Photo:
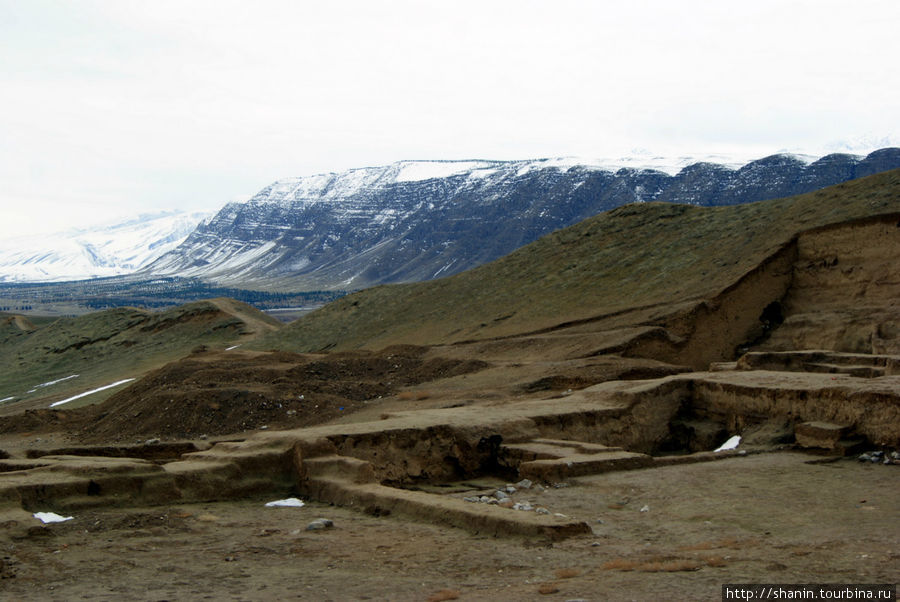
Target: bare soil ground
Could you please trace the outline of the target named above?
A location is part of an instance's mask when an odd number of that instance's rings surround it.
[[[3,544],[0,586],[8,599],[59,600],[283,600],[487,600],[708,600],[719,599],[723,583],[760,582],[801,583],[896,583],[900,577],[900,473],[898,467],[864,464],[851,460],[811,464],[815,456],[784,452],[579,478],[564,487],[514,496],[591,523],[594,534],[552,543],[516,538],[491,538],[387,516],[375,517],[349,509],[310,503],[302,508],[265,508],[263,499],[163,507],[77,511],[73,520],[32,529],[28,537]],[[503,484],[481,481],[446,489],[453,496],[471,495],[471,489]],[[307,523],[321,516],[335,521],[332,530],[307,531]]]

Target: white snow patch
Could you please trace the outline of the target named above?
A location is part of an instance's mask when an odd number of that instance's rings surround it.
[[[304,502],[297,498],[285,498],[287,499],[278,500],[266,503],[265,506],[268,507],[302,507],[305,505]]]
[[[412,161],[400,163],[401,168],[394,181],[399,182],[411,182],[439,178],[444,178],[456,175],[464,174],[473,170],[493,167],[496,163],[483,161]]]
[[[233,350],[241,346],[239,343],[238,345],[234,345],[229,347],[224,350],[227,351]]]
[[[498,168],[490,167],[484,167],[475,169],[469,174],[468,178],[472,180],[477,179],[484,179],[497,173],[499,170]],[[433,205],[429,208],[433,209]]]
[[[33,392],[39,388],[51,386],[60,382],[62,382],[74,378],[76,378],[80,375],[75,374],[66,377],[44,383],[37,385],[29,392]]]
[[[58,514],[51,512],[37,512],[33,514],[33,517],[38,519],[45,523],[52,523],[68,521],[73,519],[74,517],[70,516],[68,517],[64,517]]]
[[[13,400],[17,397],[14,396],[10,396],[2,399],[0,399],[0,403]]]
[[[721,446],[714,450],[716,452],[732,450],[737,448],[741,440],[741,436],[736,435],[731,437],[724,443]]]
[[[77,399],[121,385],[135,380],[135,378],[130,378],[128,379],[124,379],[102,387],[79,394],[63,400],[52,403],[49,407],[54,407],[73,401]]]

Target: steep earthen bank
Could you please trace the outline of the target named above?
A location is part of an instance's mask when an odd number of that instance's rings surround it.
[[[900,214],[892,214],[819,228],[802,234],[797,239],[797,257],[793,267],[793,282],[782,303],[783,322],[759,348],[770,350],[827,349],[837,351],[876,354],[900,354],[900,269],[896,260],[900,255]]]

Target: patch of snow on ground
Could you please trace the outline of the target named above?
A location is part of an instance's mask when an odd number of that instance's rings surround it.
[[[493,167],[494,163],[483,161],[413,161],[402,165],[401,169],[395,178],[395,182],[409,182],[420,181],[437,178],[444,178],[478,169]]]
[[[7,402],[5,401],[10,401],[16,399],[15,395],[10,397],[5,397],[7,398],[0,399],[0,403]]]
[[[38,519],[45,523],[52,523],[68,521],[73,519],[74,517],[70,516],[68,517],[64,517],[58,514],[51,512],[37,512],[33,514],[33,517]]]
[[[302,501],[297,498],[285,498],[287,499],[278,500],[266,503],[265,506],[268,507],[302,507],[306,504]]]
[[[731,437],[724,443],[721,446],[714,450],[716,452],[732,450],[737,448],[741,440],[741,436],[736,435]]]
[[[80,375],[76,374],[62,378],[44,383],[35,386],[32,390],[33,391],[39,388],[51,386],[60,382],[62,382],[74,378],[76,378]]]
[[[79,394],[63,400],[52,403],[49,407],[54,407],[79,399],[95,393],[103,391],[135,380],[135,378],[130,378],[128,379],[124,379],[102,387]]]

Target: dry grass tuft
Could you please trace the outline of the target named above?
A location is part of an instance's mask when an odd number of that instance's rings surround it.
[[[608,561],[601,566],[602,569],[607,570],[632,571],[641,564],[639,561],[621,558]]]
[[[565,568],[561,569],[557,569],[555,572],[556,579],[563,579],[572,578],[577,576],[581,574],[580,570],[572,568]]]
[[[460,592],[457,590],[443,589],[436,592],[427,598],[427,602],[442,602],[448,600],[454,600],[460,598]]]
[[[538,588],[538,593],[545,595],[556,593],[560,591],[560,589],[557,584],[549,582],[541,584]]]
[[[718,540],[703,541],[698,543],[678,547],[680,551],[697,551],[717,549],[740,549],[757,542],[754,540],[740,540],[734,537],[729,537]]]
[[[621,558],[608,561],[600,567],[605,570],[633,571],[650,572],[671,572],[694,571],[698,570],[703,567],[698,561],[690,559],[674,558],[651,559],[647,560],[638,560]]]
[[[431,397],[431,393],[428,391],[403,391],[397,394],[397,399],[404,401],[414,401],[423,400],[427,399]]]
[[[711,556],[701,559],[710,567],[724,567],[729,563],[723,557],[719,556]]]

